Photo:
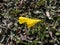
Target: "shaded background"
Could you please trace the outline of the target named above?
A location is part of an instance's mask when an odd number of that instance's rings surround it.
[[[0,0],[0,45],[60,45],[60,0]],[[22,24],[19,24],[18,19],[20,16],[32,18],[35,18],[44,20],[43,24],[41,21],[41,23],[37,23],[36,25],[29,29],[28,29],[26,25],[24,24],[20,25]]]

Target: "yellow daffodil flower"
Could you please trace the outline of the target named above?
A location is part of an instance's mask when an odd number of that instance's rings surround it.
[[[41,22],[43,21],[38,19],[34,19],[23,17],[19,17],[18,23],[19,22],[21,24],[26,23],[28,27],[29,28],[35,25],[36,23]]]

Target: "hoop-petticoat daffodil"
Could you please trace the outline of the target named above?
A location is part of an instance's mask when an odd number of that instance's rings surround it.
[[[26,23],[28,28],[29,28],[35,25],[36,23],[41,22],[43,21],[38,19],[33,19],[25,17],[19,17],[19,21],[18,19],[19,24],[21,24]]]

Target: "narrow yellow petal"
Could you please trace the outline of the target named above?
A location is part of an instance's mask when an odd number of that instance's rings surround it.
[[[26,20],[26,21],[28,28],[32,27],[33,26],[37,23],[41,21],[39,20],[30,19]]]

